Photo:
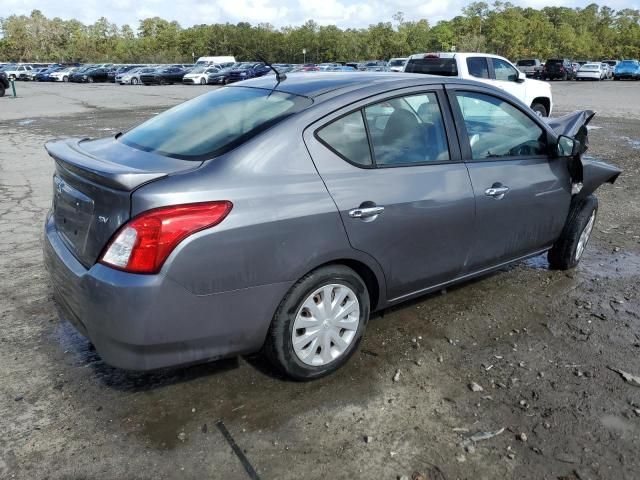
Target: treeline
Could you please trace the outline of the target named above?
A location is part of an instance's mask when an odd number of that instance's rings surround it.
[[[131,63],[142,62],[186,62],[203,55],[234,55],[241,60],[253,60],[258,52],[273,61],[299,63],[303,61],[314,62],[383,59],[426,51],[476,51],[493,52],[512,59],[527,57],[547,58],[557,56],[579,59],[640,58],[640,10],[626,9],[618,11],[592,4],[584,8],[546,7],[540,10],[515,6],[508,2],[495,1],[492,5],[482,2],[475,2],[464,8],[460,16],[431,25],[427,19],[410,20],[399,12],[388,22],[383,22],[360,29],[341,29],[334,25],[322,26],[311,20],[300,26],[276,28],[269,24],[202,24],[183,29],[177,22],[155,17],[141,20],[135,30],[129,25],[119,26],[103,18],[89,26],[78,21],[46,17],[37,9],[29,15],[0,17],[0,61],[62,61]]]

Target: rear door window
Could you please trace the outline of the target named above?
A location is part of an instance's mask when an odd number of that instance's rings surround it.
[[[317,135],[323,144],[348,161],[359,166],[367,167],[372,165],[371,154],[362,112],[359,110],[334,121],[318,131]]]
[[[373,149],[376,166],[387,166],[419,164],[449,160],[449,150],[442,116],[436,95],[432,92],[416,95],[396,98],[364,108]]]
[[[470,75],[479,78],[489,78],[489,72],[488,65],[486,57],[468,57],[466,63],[467,61],[467,67]]]

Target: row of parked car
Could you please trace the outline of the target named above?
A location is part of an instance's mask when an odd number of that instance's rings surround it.
[[[634,59],[622,60],[584,61],[574,61],[564,58],[550,59],[543,63],[538,59],[521,59],[516,62],[516,66],[529,77],[544,80],[601,80],[612,79],[616,80],[627,79],[640,80],[640,63]]]

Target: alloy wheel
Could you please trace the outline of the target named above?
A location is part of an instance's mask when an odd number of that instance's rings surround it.
[[[346,285],[340,284],[329,284],[318,288],[305,299],[298,311],[294,321],[292,335],[293,349],[299,360],[308,365],[315,366],[324,366],[334,361],[345,353],[356,337],[357,332],[360,321],[360,304],[354,291]]]

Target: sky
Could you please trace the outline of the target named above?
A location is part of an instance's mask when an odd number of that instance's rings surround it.
[[[448,19],[460,14],[461,10],[471,0],[1,0],[0,17],[15,14],[28,14],[34,9],[39,9],[48,17],[74,18],[88,25],[103,16],[119,25],[128,24],[136,28],[140,19],[156,16],[169,20],[176,20],[184,27],[205,23],[235,23],[243,21],[253,24],[270,23],[278,27],[289,25],[300,25],[310,18],[320,24],[335,24],[342,28],[349,27],[358,28],[382,21],[391,21],[395,12],[402,11],[407,20],[426,18],[433,24],[442,19]],[[528,7],[540,8],[550,6],[582,7],[595,2],[587,0],[510,0],[513,4]],[[609,0],[596,4],[606,5],[616,10],[627,8],[640,9],[640,0]]]

